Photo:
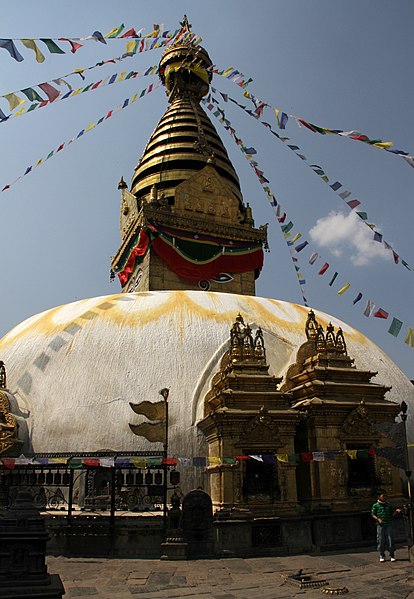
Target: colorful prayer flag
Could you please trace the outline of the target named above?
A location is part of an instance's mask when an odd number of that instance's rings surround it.
[[[350,283],[348,282],[336,293],[339,295],[343,295],[350,287]]]
[[[408,328],[407,333],[405,340],[405,343],[410,346],[414,348],[414,328]]]
[[[32,88],[26,88],[21,90],[20,91],[24,94],[25,94],[28,99],[32,102],[42,102],[43,98]]]
[[[39,49],[33,39],[21,39],[22,44],[27,48],[33,50],[35,53],[35,57],[37,62],[40,63],[44,62],[45,58],[44,56]]]
[[[389,333],[394,336],[396,337],[399,335],[403,322],[398,319],[394,317],[393,318],[392,322],[388,330]]]
[[[278,453],[274,455],[279,462],[288,463],[289,460],[288,455],[287,453],[281,454],[282,453]]]
[[[373,315],[374,317],[383,319],[387,319],[389,315],[390,314],[381,308],[379,308]]]
[[[338,272],[335,272],[329,283],[329,286],[332,286],[338,275]]]
[[[312,452],[312,457],[314,461],[324,461],[325,457],[324,456],[324,452],[317,451],[313,451],[315,452]]]
[[[122,32],[125,27],[124,23],[119,26],[114,28],[109,32],[102,37],[106,38],[115,38]]]
[[[363,313],[366,317],[368,317],[372,314],[371,313],[375,307],[375,305],[372,301],[368,299]]]
[[[52,102],[57,99],[60,95],[60,91],[59,91],[48,83],[46,82],[38,85],[38,87],[44,91],[48,98],[50,102]]]
[[[52,39],[40,38],[40,42],[41,40],[47,47],[50,53],[63,54],[65,53]]]
[[[318,253],[317,252],[313,252],[309,259],[309,264],[312,265],[313,265],[315,261],[316,261],[318,257]]]
[[[17,107],[21,104],[25,102],[26,100],[19,97],[15,94],[13,93],[9,93],[2,96],[9,102],[10,111],[14,110]]]
[[[360,291],[354,300],[353,301],[354,306],[357,303],[362,299],[363,295]]]
[[[326,261],[320,270],[318,274],[318,275],[322,275],[326,272],[329,267],[329,265]]]
[[[357,450],[346,450],[347,455],[351,458],[349,459],[356,459],[357,457]]]
[[[0,39],[0,48],[3,48],[8,51],[12,58],[13,58],[17,61],[20,62],[24,60],[22,56],[18,51],[12,39]]]

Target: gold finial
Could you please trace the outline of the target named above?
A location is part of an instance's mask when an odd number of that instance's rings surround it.
[[[180,22],[180,24],[183,30],[187,32],[190,32],[192,26],[188,21],[187,15],[185,14],[184,13],[183,21]]]
[[[122,175],[118,184],[118,189],[126,189],[127,187],[127,185],[123,178],[123,176]]]

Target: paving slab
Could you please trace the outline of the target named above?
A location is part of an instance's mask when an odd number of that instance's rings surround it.
[[[285,581],[285,576],[301,569],[304,573],[325,578],[329,583],[330,588],[348,588],[348,599],[414,599],[414,565],[406,559],[407,549],[397,552],[403,558],[394,563],[379,563],[377,553],[372,551],[360,551],[314,555],[284,556],[245,559],[237,558],[172,562],[162,562],[158,560],[114,559],[81,559],[58,557],[48,557],[47,562],[50,573],[60,574],[66,590],[65,599],[85,599],[89,597],[106,599],[312,599],[324,597],[320,589],[300,589]]]

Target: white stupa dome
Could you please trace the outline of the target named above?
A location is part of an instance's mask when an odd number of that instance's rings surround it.
[[[23,450],[39,452],[57,452],[113,450],[122,452],[161,449],[161,444],[151,444],[131,431],[129,424],[136,424],[144,418],[131,411],[130,402],[159,401],[158,390],[169,387],[169,454],[181,456],[206,455],[204,438],[195,425],[203,416],[203,401],[223,354],[228,347],[229,331],[239,311],[246,322],[262,327],[271,375],[284,376],[289,365],[295,361],[297,349],[305,340],[305,324],[309,308],[277,300],[222,293],[210,293],[194,291],[160,291],[112,295],[79,301],[49,310],[28,319],[10,331],[0,342],[0,356],[7,368],[7,387],[17,401],[21,416],[25,414],[30,440],[26,440]],[[330,322],[336,327],[342,327],[350,357],[354,359],[356,368],[379,372],[373,382],[393,386],[386,399],[400,403],[404,399],[409,406],[409,413],[414,410],[414,386],[387,355],[364,335],[334,317],[315,311],[316,317],[324,327]],[[407,427],[412,442],[413,430]]]

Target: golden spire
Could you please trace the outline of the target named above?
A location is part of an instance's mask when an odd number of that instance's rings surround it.
[[[212,77],[212,62],[206,50],[193,42],[191,27],[185,14],[181,23],[182,29],[176,41],[165,49],[159,64],[159,76],[166,89],[170,105],[152,135],[136,168],[130,191],[139,199],[149,198],[151,188],[155,185],[158,191],[162,190],[168,204],[174,204],[175,187],[202,169],[213,160],[216,171],[224,178],[242,205],[242,196],[237,175],[224,146],[213,125],[200,105],[200,100],[209,93],[209,87]]]

